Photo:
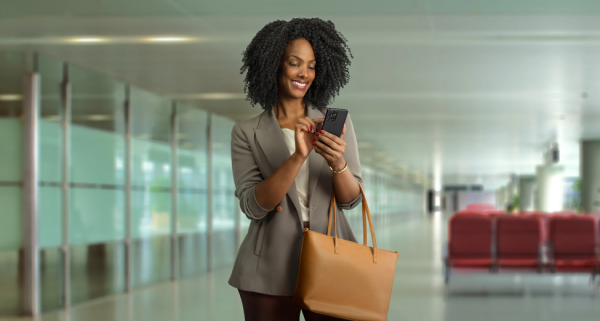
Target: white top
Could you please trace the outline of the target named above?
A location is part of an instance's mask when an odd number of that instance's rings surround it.
[[[308,158],[306,158],[299,171],[295,179],[295,183],[298,195],[301,208],[301,215],[303,221],[309,221],[309,173]],[[293,129],[282,128],[282,132],[284,137],[285,142],[291,155],[295,152],[295,134]]]

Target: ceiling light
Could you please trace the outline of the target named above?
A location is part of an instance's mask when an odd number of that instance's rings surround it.
[[[191,149],[195,148],[195,144],[192,142],[184,142],[180,144],[181,149],[182,148],[186,148]]]
[[[146,140],[144,139],[148,139],[152,136],[148,133],[140,133],[142,134],[138,134],[134,136],[137,139]]]
[[[49,115],[42,117],[43,120],[50,121],[58,121],[60,120],[60,116],[58,115]]]
[[[17,101],[22,100],[22,95],[18,94],[0,94],[0,101]]]
[[[214,93],[207,93],[185,94],[166,94],[164,95],[174,99],[191,100],[221,100],[240,99],[244,99],[247,95],[243,93],[222,93],[216,92]]]
[[[154,42],[181,42],[188,41],[192,40],[190,38],[182,37],[154,37],[150,38],[146,38],[145,40],[147,41]]]
[[[68,40],[69,42],[80,43],[95,43],[107,41],[103,38],[72,38]]]
[[[85,117],[86,120],[91,121],[105,121],[112,120],[112,115],[102,114],[93,114]]]

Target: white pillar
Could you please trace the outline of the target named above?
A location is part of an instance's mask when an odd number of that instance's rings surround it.
[[[497,194],[496,203],[496,207],[503,210],[506,208],[506,186],[503,186],[498,189]]]
[[[536,167],[537,179],[537,191],[539,211],[549,213],[563,210],[564,196],[564,167],[560,165],[540,165]]]
[[[581,164],[580,168],[581,186],[581,199],[582,211],[585,213],[600,213],[600,140],[594,141],[581,141],[581,155],[580,160]]]
[[[532,175],[520,175],[519,178],[519,212],[528,212],[534,210],[534,189],[536,182],[536,177]]]

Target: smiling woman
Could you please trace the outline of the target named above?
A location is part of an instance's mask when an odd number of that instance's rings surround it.
[[[318,19],[293,19],[289,21],[276,21],[266,25],[254,38],[243,54],[242,73],[246,72],[245,91],[252,105],[260,104],[264,110],[262,114],[234,126],[232,133],[232,165],[237,197],[242,211],[251,221],[248,232],[240,247],[228,284],[239,289],[246,321],[298,320],[301,309],[293,303],[292,297],[296,285],[303,231],[310,229],[325,234],[327,227],[328,211],[332,193],[338,202],[337,206],[338,220],[335,229],[340,238],[356,242],[355,236],[343,211],[356,207],[362,200],[357,181],[362,183],[361,170],[354,128],[348,115],[340,137],[320,130],[327,107],[349,79],[348,68],[351,55],[344,38],[336,29],[332,22]],[[305,320],[340,320],[302,309]]]

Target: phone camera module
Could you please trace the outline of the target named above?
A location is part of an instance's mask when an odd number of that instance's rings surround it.
[[[337,118],[337,112],[333,112],[335,113],[331,113],[328,118],[328,121],[335,121]]]

